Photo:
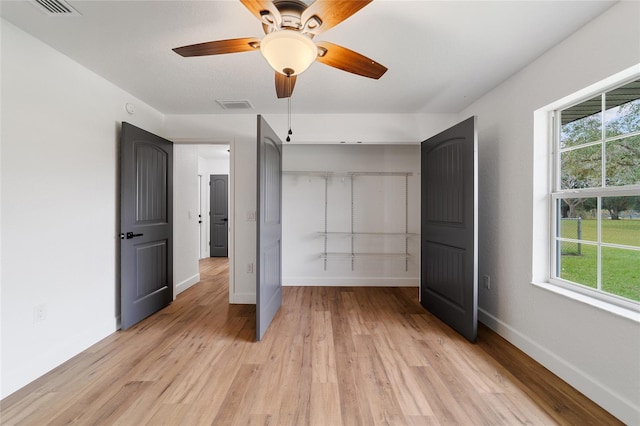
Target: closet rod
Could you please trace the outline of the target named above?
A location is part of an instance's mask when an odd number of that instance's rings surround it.
[[[413,176],[413,172],[342,172],[320,171],[283,171],[283,174],[294,175],[298,175],[317,176],[326,177],[335,176],[340,177],[363,176]]]

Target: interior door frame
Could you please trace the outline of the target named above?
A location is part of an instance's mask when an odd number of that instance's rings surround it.
[[[202,216],[202,175],[198,172],[198,216],[199,224],[198,222],[199,228],[198,230],[199,234],[199,245],[198,247],[199,259],[205,258],[202,255],[202,250],[203,246],[202,239],[203,233],[202,228],[203,230],[203,224],[205,224],[204,218]]]
[[[229,201],[228,207],[229,223],[228,257],[229,267],[229,280],[228,284],[229,302],[231,304],[237,303],[234,296],[236,287],[235,266],[235,240],[236,232],[235,195],[235,182],[236,178],[235,171],[235,156],[236,144],[235,140],[222,140],[198,139],[182,139],[178,138],[173,140],[174,143],[184,145],[229,145],[229,195],[228,193]],[[207,234],[209,231],[210,221],[207,214],[206,220],[207,228]],[[176,206],[174,201],[174,215]],[[197,252],[200,254],[200,247]]]

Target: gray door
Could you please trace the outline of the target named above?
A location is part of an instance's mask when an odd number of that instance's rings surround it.
[[[476,117],[472,117],[423,142],[421,149],[421,303],[424,307],[471,341],[475,341],[477,334],[477,146]]]
[[[121,328],[126,329],[169,304],[173,300],[172,235],[172,161],[173,143],[127,123],[123,123],[121,135],[121,161],[120,165],[121,201],[120,207],[121,221],[120,267],[121,271],[120,293],[121,301]]]
[[[228,257],[228,175],[210,175],[210,257]]]
[[[258,194],[256,215],[257,219],[256,312],[256,340],[261,340],[282,303],[281,264],[281,232],[282,144],[280,140],[263,118],[259,114],[257,136],[258,141],[257,152],[258,165],[257,176],[257,182]]]

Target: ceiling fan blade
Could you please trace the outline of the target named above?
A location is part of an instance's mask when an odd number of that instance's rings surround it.
[[[207,42],[175,48],[172,50],[183,57],[203,56],[242,52],[259,49],[260,40],[257,38],[250,37],[246,38],[242,38],[222,40]]]
[[[316,60],[322,63],[351,73],[374,79],[378,79],[387,71],[386,67],[358,53],[341,46],[331,43],[322,41],[316,43],[319,48],[319,54]]]
[[[275,75],[275,82],[277,97],[280,98],[286,98],[291,97],[295,84],[297,76],[295,75],[288,77],[280,73],[276,72]]]
[[[335,26],[348,18],[370,3],[373,0],[315,0],[308,8],[304,10],[301,17],[301,21],[303,25],[307,22],[314,16],[319,17],[322,23],[317,29],[313,29],[313,33],[318,34],[327,30]]]
[[[281,16],[279,11],[271,0],[240,0],[243,5],[259,20],[264,23],[263,15],[266,11],[270,13],[272,22],[274,24],[278,27],[280,26]]]

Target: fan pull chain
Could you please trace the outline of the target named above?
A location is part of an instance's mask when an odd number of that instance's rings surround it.
[[[291,79],[290,75],[287,76],[288,88],[288,128],[289,126],[288,134],[285,141],[290,142],[291,140],[292,131],[291,128]]]

